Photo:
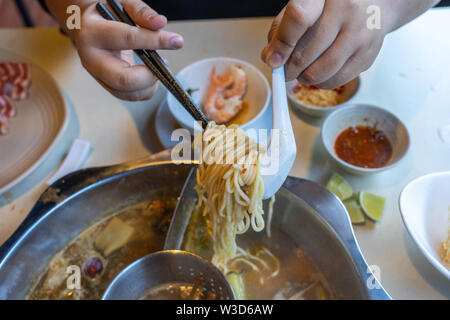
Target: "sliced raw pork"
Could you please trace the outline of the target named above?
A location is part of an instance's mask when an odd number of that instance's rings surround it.
[[[12,104],[11,100],[17,101],[24,100],[28,97],[31,84],[31,67],[28,63],[5,62],[0,62],[0,135],[4,135],[8,133],[9,123],[9,118],[13,117],[17,114],[17,110]]]

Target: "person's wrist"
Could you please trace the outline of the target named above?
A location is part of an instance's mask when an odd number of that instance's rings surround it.
[[[388,11],[385,11],[389,14],[390,18],[389,32],[394,31],[415,18],[432,7],[437,4],[441,0],[398,0],[394,1],[390,0],[381,0],[386,7]]]
[[[77,30],[68,30],[66,26],[67,18],[70,16],[67,12],[67,8],[72,5],[76,5],[80,7],[82,13],[89,5],[95,4],[97,0],[44,0],[49,13],[53,16],[52,17],[59,23],[60,27],[63,32],[74,40],[74,37],[77,32],[73,32]]]
[[[43,5],[47,8],[48,12],[56,18],[58,19],[60,16],[64,16],[64,18],[67,14],[67,8],[72,5],[76,5],[80,7],[81,10],[83,10],[87,7],[93,3],[97,2],[97,0],[40,0]]]
[[[398,7],[401,0],[394,1],[390,0],[379,0],[379,5],[381,12],[381,28],[385,35],[393,31],[397,28],[399,21],[399,9]]]

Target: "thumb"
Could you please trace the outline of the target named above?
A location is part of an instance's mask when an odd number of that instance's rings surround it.
[[[267,64],[273,68],[276,68],[284,65],[292,53],[298,41],[317,20],[320,16],[322,12],[324,4],[324,0],[291,0],[285,8],[281,20],[277,27],[279,17],[274,22],[275,30],[272,30],[271,38],[269,43],[263,51],[263,59]]]
[[[284,7],[281,12],[277,15],[273,21],[267,36],[267,40],[269,44],[271,44],[270,43],[274,37],[279,27],[281,21],[283,17],[286,7]],[[267,45],[263,50],[261,54],[261,57],[264,62],[268,61],[269,57],[268,58],[269,52],[269,45]]]

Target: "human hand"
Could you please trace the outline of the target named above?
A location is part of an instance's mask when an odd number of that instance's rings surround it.
[[[180,35],[163,30],[167,23],[167,19],[163,16],[158,14],[141,0],[121,0],[122,5],[139,27],[130,26],[125,23],[105,20],[96,10],[95,6],[98,1],[88,1],[84,0],[79,2],[83,4],[80,30],[68,32],[75,43],[82,63],[85,68],[101,85],[118,98],[131,101],[144,100],[151,98],[157,90],[157,80],[153,73],[144,65],[135,65],[132,49],[140,49],[159,50],[164,49],[169,50],[180,49],[183,45],[183,39]],[[46,0],[53,15],[58,15],[59,11],[66,11],[61,3],[56,4],[53,11],[50,3],[62,0]]]
[[[298,79],[301,83],[327,89],[335,88],[348,82],[367,69],[372,65],[381,48],[385,35],[394,28],[394,10],[390,10],[388,0],[291,0],[274,21],[269,36],[269,44],[263,49],[262,59],[272,67],[277,67],[285,64],[286,80]],[[376,5],[381,9],[382,23],[380,29],[368,29],[367,24],[368,15],[367,8],[371,5]],[[274,54],[280,56],[274,58]]]

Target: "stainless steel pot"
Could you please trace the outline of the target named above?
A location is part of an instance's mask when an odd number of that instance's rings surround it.
[[[57,182],[45,192],[22,225],[0,249],[0,299],[23,299],[37,278],[46,268],[51,258],[83,230],[111,213],[111,208],[123,207],[128,203],[146,200],[150,197],[179,195],[182,185],[186,183],[176,210],[184,209],[184,213],[191,215],[189,209],[195,200],[192,191],[193,163],[188,162],[177,164],[170,162],[150,163],[144,161],[112,167],[87,169],[68,176]],[[348,216],[342,203],[330,192],[316,183],[289,177],[278,194],[275,208],[274,223],[281,228],[300,246],[307,251],[322,272],[337,297],[345,299],[390,299],[389,295],[380,287],[378,288],[357,245]],[[180,247],[186,225],[187,217],[180,214],[172,223],[166,243],[166,248],[176,249]],[[373,290],[366,286],[368,282],[372,283]]]
[[[369,269],[363,257],[356,241],[350,219],[342,202],[332,193],[317,183],[298,178],[288,177],[283,186],[276,195],[272,226],[283,232],[300,248],[306,251],[324,275],[335,296],[339,299],[390,299],[390,297],[381,286]],[[194,187],[196,183],[196,171],[192,170],[186,182],[173,216],[166,240],[164,249],[182,249],[183,240],[197,199]],[[267,202],[264,210],[267,212]]]
[[[177,165],[167,162],[162,162],[146,166],[140,163],[136,163],[111,167],[87,169],[70,175],[57,182],[43,194],[24,222],[5,244],[0,247],[0,299],[23,299],[56,253],[63,249],[68,243],[82,231],[102,219],[127,205],[164,197],[177,197],[192,166],[190,163]],[[161,250],[163,245],[163,239],[161,245]]]

